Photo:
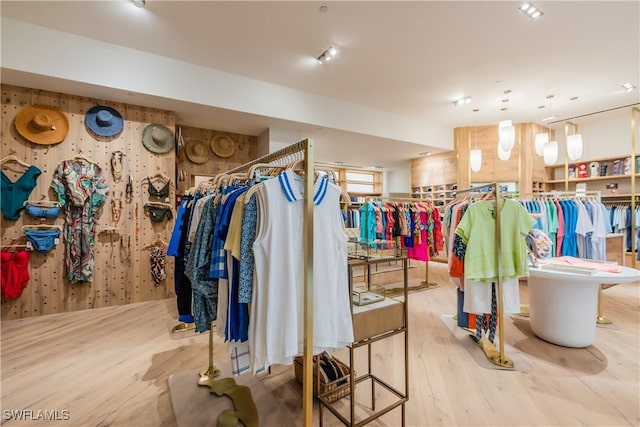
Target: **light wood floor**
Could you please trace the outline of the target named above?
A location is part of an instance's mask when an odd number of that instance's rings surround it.
[[[640,426],[640,310],[639,283],[616,286],[604,292],[604,314],[615,322],[612,326],[598,327],[596,342],[586,349],[563,348],[539,340],[531,333],[527,318],[506,318],[506,344],[526,362],[527,372],[489,369],[480,366],[441,321],[441,316],[455,312],[455,291],[446,278],[443,265],[432,264],[430,279],[441,283],[439,288],[410,294],[410,399],[406,408],[407,426],[496,426],[500,425],[543,426]],[[174,426],[176,421],[168,389],[168,376],[208,365],[208,336],[189,332],[173,337],[169,332],[176,316],[174,299],[1,322],[1,391],[2,423],[7,425],[116,426]],[[298,425],[300,418],[299,388],[295,383],[292,367],[277,367],[264,382]],[[374,365],[401,383],[402,340],[394,339],[374,346]],[[69,410],[70,420],[51,423],[6,421],[4,410]],[[379,425],[399,425],[399,411],[393,411]],[[223,357],[225,346],[216,340],[216,357],[219,361]],[[526,287],[522,297],[526,303]]]

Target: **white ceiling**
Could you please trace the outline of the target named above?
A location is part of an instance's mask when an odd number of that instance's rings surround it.
[[[627,81],[640,87],[640,1],[535,1],[545,16],[532,22],[517,9],[521,2],[343,1],[245,2],[147,0],[146,8],[140,10],[126,1],[39,2],[25,1],[1,1],[2,16],[247,77],[450,128],[494,123],[506,117],[517,122],[539,122],[550,113],[560,120],[640,102],[639,90],[627,93],[620,86]],[[396,141],[392,147],[388,139],[359,135],[308,123],[300,123],[140,95],[144,105],[176,110],[178,123],[207,128],[207,123],[224,122],[224,130],[256,135],[267,127],[292,128],[322,143],[317,157],[322,161],[342,160],[352,165],[389,165],[431,149],[423,145]],[[13,84],[32,82],[40,88],[60,90],[60,82],[3,69],[2,82]],[[313,60],[331,44],[339,49],[338,58],[322,66]],[[472,103],[456,108],[452,102],[465,94],[473,97]],[[506,89],[511,89],[507,112],[500,111],[507,103],[502,102]],[[97,88],[84,87],[82,95],[95,96]],[[106,92],[103,98],[120,101],[118,94]],[[545,99],[548,94],[556,95],[550,103]],[[319,8],[325,4],[329,9],[323,13]]]

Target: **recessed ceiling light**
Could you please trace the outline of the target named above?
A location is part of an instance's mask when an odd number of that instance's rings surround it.
[[[625,83],[621,86],[628,92],[630,92],[637,88],[632,83],[626,82],[628,83]]]
[[[431,152],[429,151],[425,151],[427,152],[423,152],[419,153],[419,156],[430,156],[431,154]]]
[[[146,2],[146,0],[132,0],[132,3],[136,6],[141,8],[145,6]]]
[[[541,119],[542,122],[546,122],[551,121],[558,118],[557,116],[549,116]]]

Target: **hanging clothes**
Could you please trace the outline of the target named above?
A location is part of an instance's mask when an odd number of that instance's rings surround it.
[[[519,311],[519,293],[517,286],[519,277],[528,276],[528,267],[527,252],[524,237],[536,222],[521,204],[512,200],[501,200],[500,211],[500,252],[498,248],[496,238],[496,207],[494,201],[481,201],[471,204],[455,230],[456,235],[460,236],[467,249],[464,255],[465,299],[465,311],[477,313],[491,313],[491,289],[488,284],[496,282],[500,279],[503,283],[505,312]],[[500,257],[501,274],[499,279],[498,276],[496,257]],[[468,298],[466,294],[473,295],[473,298]]]
[[[99,165],[79,159],[61,161],[55,169],[51,186],[57,196],[57,200],[66,213],[64,230],[66,251],[66,266],[67,278],[70,283],[79,282],[89,282],[93,280],[94,257],[93,252],[96,222],[95,215],[99,208],[105,203],[109,190],[105,177]]]
[[[252,344],[251,359],[254,373],[260,372],[274,363],[291,364],[295,355],[302,353],[303,334],[302,325],[303,303],[301,285],[304,281],[303,246],[303,179],[290,170],[285,170],[277,178],[264,182],[257,192],[258,212],[258,229],[253,247],[255,258],[256,281],[254,285],[249,332],[249,339]],[[348,288],[347,250],[339,204],[341,189],[322,176],[315,181],[313,198],[314,208],[313,271],[315,285],[313,291],[314,311],[313,354],[329,349],[343,347],[353,342],[353,329]]]
[[[35,166],[32,165],[27,168],[23,174],[14,181],[12,181],[5,175],[4,170],[0,172],[0,206],[4,220],[16,221],[20,218],[20,213],[24,207],[24,203],[29,197],[34,188],[36,187],[38,178],[41,174],[41,170]]]
[[[16,251],[3,249],[0,253],[0,269],[1,273],[0,278],[0,286],[3,299],[11,299],[18,298],[26,287],[30,277],[28,269],[31,251],[27,250],[18,250]]]

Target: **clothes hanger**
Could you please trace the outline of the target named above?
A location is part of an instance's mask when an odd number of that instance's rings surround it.
[[[32,165],[27,163],[20,158],[14,154],[13,150],[11,150],[11,154],[5,157],[0,160],[0,164],[2,164],[10,162],[16,163],[23,167],[28,168],[32,166]]]
[[[149,201],[144,204],[156,207],[161,207],[165,208],[172,209],[172,205],[167,203],[159,202]]]
[[[22,227],[22,231],[29,230],[51,230],[56,229],[60,231],[62,231],[62,227],[58,225],[40,224],[36,225],[25,225]]]
[[[74,156],[72,160],[77,160],[84,161],[88,163],[94,163],[94,162],[84,155],[82,150],[81,148],[75,156]]]
[[[23,206],[31,205],[34,206],[47,208],[54,207],[60,207],[60,203],[56,201],[45,199],[46,195],[43,195],[41,199],[42,200],[28,200],[23,203]]]

